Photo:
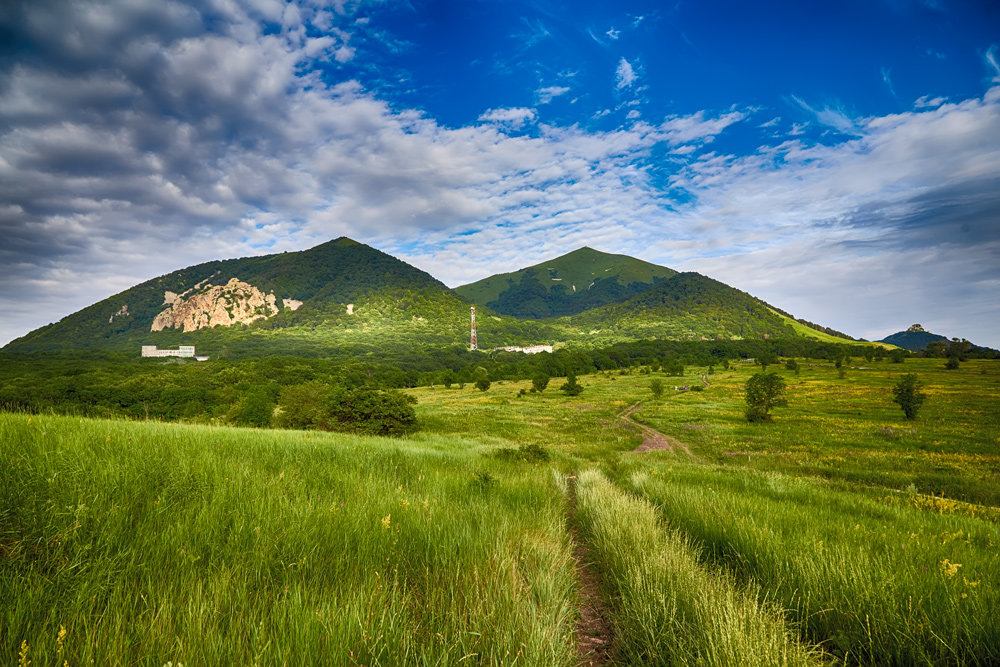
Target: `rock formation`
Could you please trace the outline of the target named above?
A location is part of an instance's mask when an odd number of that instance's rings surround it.
[[[158,314],[152,323],[151,331],[159,331],[169,327],[182,328],[184,332],[219,326],[231,326],[238,323],[248,324],[260,319],[265,319],[277,313],[276,297],[273,293],[265,294],[257,288],[234,277],[223,286],[207,284],[197,293],[178,295],[165,292],[165,303],[169,303],[170,307]]]

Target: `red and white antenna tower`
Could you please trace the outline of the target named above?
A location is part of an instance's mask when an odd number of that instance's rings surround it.
[[[470,347],[470,351],[475,351],[478,349],[477,340],[477,336],[475,318],[475,306],[471,306],[471,326]]]

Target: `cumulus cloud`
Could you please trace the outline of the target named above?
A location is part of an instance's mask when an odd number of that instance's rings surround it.
[[[623,56],[619,62],[616,71],[616,87],[620,90],[631,87],[638,77],[633,67]]]

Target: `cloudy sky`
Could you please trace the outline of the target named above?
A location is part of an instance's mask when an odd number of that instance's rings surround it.
[[[813,321],[874,340],[918,321],[932,331],[1000,348],[1000,5],[992,0],[830,0],[826,2],[505,0],[203,0],[3,0],[0,8],[0,344],[148,278],[211,259],[302,249],[345,234],[409,261],[454,286],[538,262],[585,245],[712,276]]]

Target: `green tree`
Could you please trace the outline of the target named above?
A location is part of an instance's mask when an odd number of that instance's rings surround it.
[[[266,427],[270,425],[275,404],[271,394],[263,387],[255,387],[242,396],[231,416],[233,422],[241,426]]]
[[[664,360],[662,366],[664,373],[669,376],[684,376],[684,366],[680,359],[671,357]]]
[[[532,383],[534,390],[540,393],[546,389],[550,380],[549,375],[543,372],[538,372],[532,379]]]
[[[898,382],[893,386],[893,401],[899,404],[908,420],[914,420],[921,406],[928,396],[921,391],[923,385],[915,374],[909,373],[902,376]]]
[[[954,370],[959,368],[959,360],[958,356],[949,356],[947,361],[945,364],[945,368],[949,370]]]
[[[316,380],[312,380],[307,382],[290,386],[283,388],[280,394],[278,404],[279,408],[274,417],[275,425],[282,428],[303,429],[321,429],[325,430],[329,428],[330,414],[329,398],[330,387]]]
[[[755,360],[756,363],[761,366],[762,372],[766,372],[766,366],[776,364],[778,361],[778,356],[773,352],[769,350],[767,351],[761,352]]]
[[[903,363],[904,359],[906,355],[906,351],[901,348],[894,348],[889,352],[890,359],[892,363]]]
[[[583,386],[578,383],[575,373],[569,372],[567,375],[567,381],[560,388],[567,396],[576,396],[583,392]]]
[[[370,435],[399,436],[414,432],[419,428],[415,412],[412,406],[416,401],[413,397],[396,390],[379,390],[367,387],[363,387],[347,391],[340,391],[331,393],[331,425],[334,430],[351,432]]]
[[[776,374],[757,373],[749,378],[745,386],[745,398],[747,405],[745,412],[746,417],[749,422],[766,422],[771,420],[770,412],[772,408],[786,405],[783,395],[786,385],[784,380]]]
[[[664,390],[664,386],[662,380],[658,379],[653,379],[650,383],[650,389],[655,399],[659,399],[662,395]]]
[[[475,385],[480,391],[484,392],[488,390],[491,385],[491,381],[486,377],[481,377],[475,381]]]
[[[797,374],[799,373],[799,366],[796,360],[792,358],[790,358],[785,361],[785,369],[793,371]]]
[[[453,370],[449,369],[443,372],[442,377],[442,383],[446,388],[450,388],[457,380],[457,378]]]

